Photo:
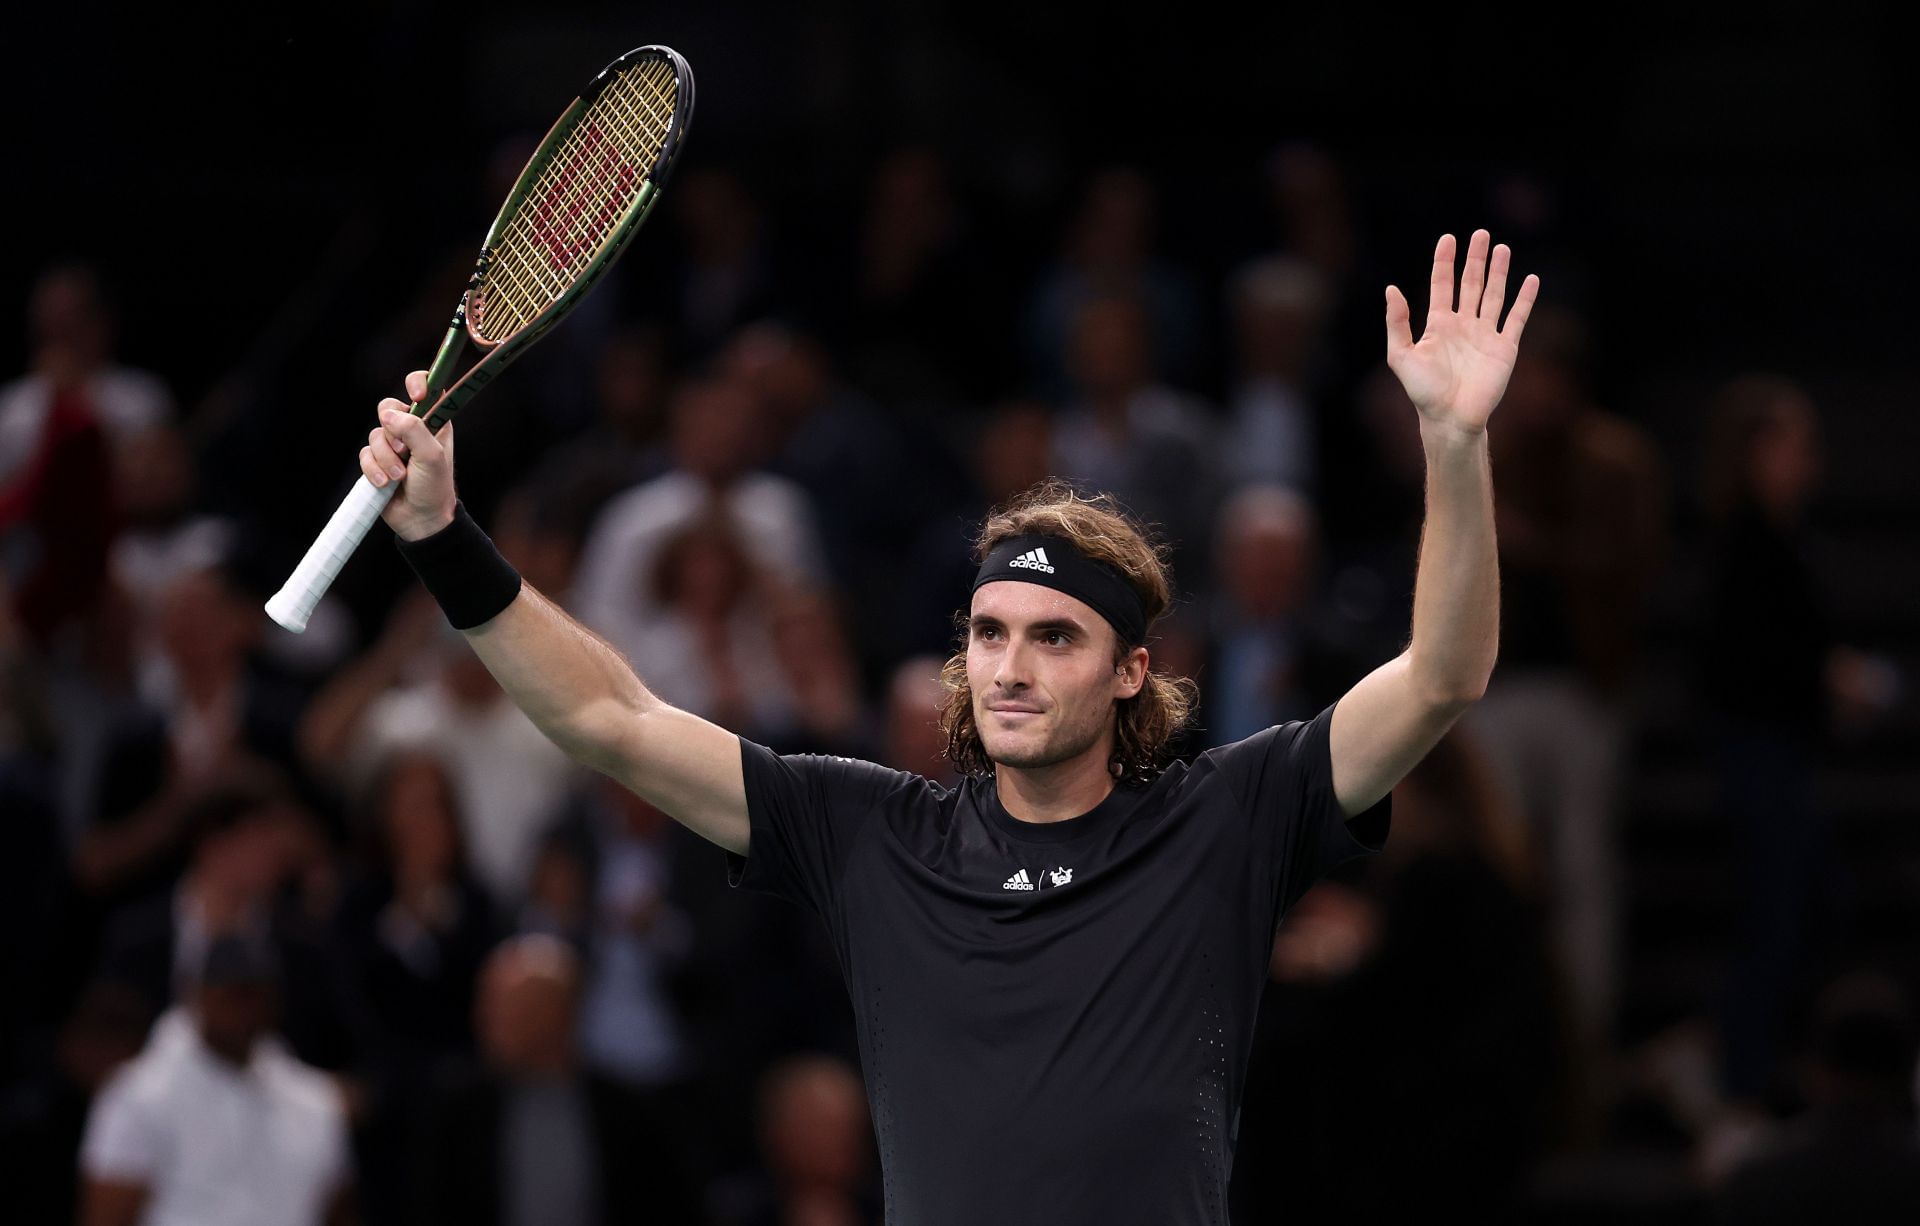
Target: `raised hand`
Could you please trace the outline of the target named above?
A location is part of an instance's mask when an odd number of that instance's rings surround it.
[[[377,410],[382,424],[370,431],[368,445],[360,450],[361,471],[376,488],[399,481],[397,494],[384,509],[381,517],[402,539],[415,540],[431,534],[453,521],[455,498],[453,475],[453,421],[447,420],[436,434],[400,400],[382,399]],[[428,372],[414,370],[406,378],[407,393],[417,401],[427,393]]]
[[[1455,306],[1456,240],[1444,234],[1436,244],[1426,325],[1417,344],[1411,336],[1409,305],[1398,287],[1386,288],[1387,361],[1425,421],[1470,433],[1482,431],[1503,393],[1517,357],[1518,344],[1539,289],[1539,277],[1528,274],[1519,289],[1503,329],[1500,325],[1511,251],[1504,244],[1493,247],[1488,259],[1489,232],[1477,229],[1472,236]]]

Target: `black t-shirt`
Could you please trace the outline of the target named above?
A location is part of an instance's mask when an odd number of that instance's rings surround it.
[[[811,908],[827,922],[850,990],[882,1164],[888,1226],[1224,1224],[1241,1086],[1274,931],[1285,910],[1333,866],[1383,847],[1390,820],[1389,799],[1346,822],[1333,796],[1328,745],[1331,705],[1310,721],[1292,721],[1170,767],[1148,787],[1120,786],[1090,812],[1064,822],[1023,823],[1006,812],[989,777],[947,789],[922,777],[843,757],[778,754],[741,740],[751,832],[748,858],[727,854],[730,884],[772,892]]]

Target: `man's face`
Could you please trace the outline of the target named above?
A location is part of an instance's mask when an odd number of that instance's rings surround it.
[[[203,985],[197,990],[195,1011],[201,1036],[210,1048],[233,1063],[244,1064],[250,1059],[255,1043],[271,1029],[276,1015],[276,994],[268,984],[236,984]]]
[[[1147,653],[1138,647],[1120,666],[1115,666],[1116,632],[1094,609],[1076,598],[1037,584],[1008,580],[985,584],[973,594],[966,664],[975,722],[990,760],[1017,769],[1047,767],[1105,747],[1113,723],[1115,702],[1137,693],[1144,679]]]

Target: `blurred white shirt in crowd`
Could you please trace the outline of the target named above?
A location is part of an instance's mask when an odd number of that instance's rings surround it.
[[[350,1173],[346,1115],[336,1087],[327,1076],[297,1060],[276,1038],[262,1038],[245,1070],[221,1060],[204,1045],[186,1008],[176,1007],[162,1016],[142,1053],[113,1076],[92,1108],[81,1152],[81,1170],[90,1179],[144,1185],[150,1190],[141,1222],[148,1226],[306,1226],[322,1222],[330,1201]]]

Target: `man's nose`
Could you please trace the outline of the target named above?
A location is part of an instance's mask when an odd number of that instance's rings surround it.
[[[1028,656],[1026,648],[1021,642],[1015,640],[1010,642],[1000,656],[994,679],[996,684],[1002,688],[1018,688],[1028,684]]]

